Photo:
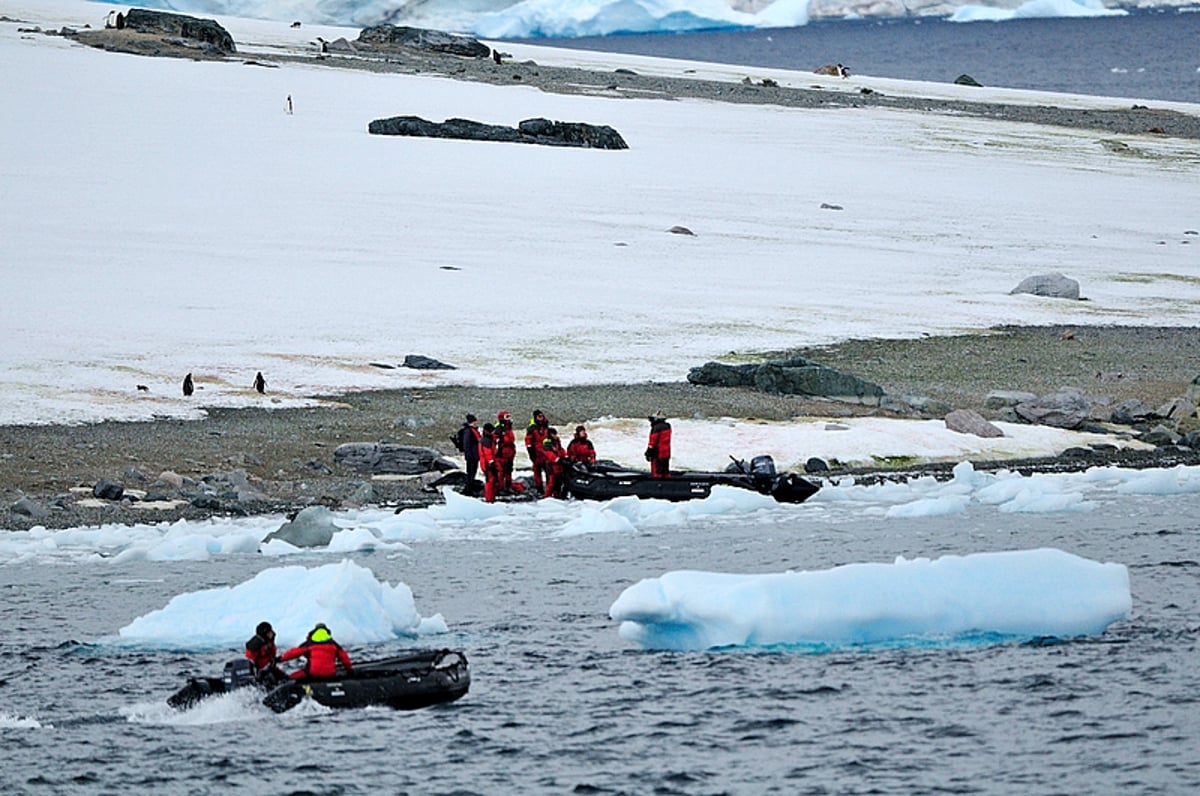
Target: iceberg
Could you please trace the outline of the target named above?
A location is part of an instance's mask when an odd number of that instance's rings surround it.
[[[119,630],[119,644],[168,649],[215,649],[241,646],[261,620],[273,623],[281,650],[301,642],[317,622],[327,623],[337,640],[345,646],[381,643],[403,637],[449,632],[440,614],[424,619],[417,611],[411,589],[404,582],[391,585],[377,580],[371,570],[348,560],[309,569],[302,566],[286,566],[264,570],[251,579],[232,587],[222,587],[181,594],[171,599],[165,607],[138,618]]]
[[[1128,571],[1124,565],[1091,561],[1055,548],[909,559],[899,558],[893,563],[854,563],[822,571],[769,574],[734,574],[676,570],[629,586],[611,606],[610,617],[620,623],[619,636],[645,649],[677,650],[802,645],[820,649],[913,642],[961,643],[964,639],[1025,640],[1043,637],[1074,637],[1100,634],[1112,623],[1128,617],[1132,604]]]

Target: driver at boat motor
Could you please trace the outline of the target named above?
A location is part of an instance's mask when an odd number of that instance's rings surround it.
[[[305,666],[290,675],[291,679],[328,679],[337,676],[337,666],[339,661],[347,673],[352,671],[351,659],[344,649],[334,640],[325,623],[318,623],[308,635],[305,642],[284,652],[278,659],[282,662],[305,656]]]
[[[255,635],[245,643],[245,656],[253,663],[255,678],[261,683],[272,685],[286,680],[287,676],[277,665],[277,649],[275,643],[275,633],[272,626],[269,622],[264,621],[259,623],[256,627]]]

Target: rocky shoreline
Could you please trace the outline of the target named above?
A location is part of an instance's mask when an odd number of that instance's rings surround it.
[[[1150,135],[1200,140],[1200,116],[1150,104],[1132,103],[1126,108],[1072,108],[1050,105],[1027,105],[891,94],[849,81],[842,85],[802,77],[779,79],[761,76],[766,70],[747,68],[740,82],[702,79],[681,63],[679,76],[641,74],[629,68],[600,71],[519,60],[500,50],[464,36],[385,25],[363,30],[355,41],[322,42],[320,49],[300,51],[293,47],[239,43],[254,48],[253,58],[241,56],[231,38],[225,47],[222,28],[211,20],[140,10],[141,29],[45,30],[46,35],[67,35],[82,43],[108,51],[150,56],[213,60],[240,60],[248,66],[274,67],[287,62],[390,73],[443,75],[454,79],[510,86],[533,86],[544,92],[592,95],[636,99],[691,99],[818,109],[882,108],[1092,130],[1104,136]],[[1123,142],[1104,140],[1104,144],[1116,154],[1142,158],[1144,152]],[[178,35],[179,25],[205,31]]]
[[[426,505],[441,498],[423,489],[420,477],[375,477],[337,465],[333,450],[346,442],[380,442],[431,447],[453,455],[449,437],[468,411],[482,416],[505,407],[521,418],[536,406],[567,424],[604,416],[642,417],[651,406],[675,417],[826,418],[857,416],[936,417],[939,405],[995,416],[985,400],[992,390],[1021,390],[1041,395],[1074,386],[1089,396],[1099,420],[1115,405],[1133,398],[1155,407],[1184,394],[1197,373],[1193,353],[1200,332],[1192,328],[1124,327],[1038,328],[1021,327],[960,336],[901,340],[858,340],[789,352],[868,379],[930,411],[892,409],[759,392],[748,388],[708,387],[684,382],[540,388],[487,388],[465,387],[369,392],[330,397],[324,405],[307,409],[212,409],[206,419],[65,426],[0,426],[0,529],[18,530],[39,526],[54,528],[289,512],[314,504],[333,507]],[[1078,450],[1048,459],[978,463],[981,468],[1007,467],[1027,472],[1076,470],[1107,463],[1136,467],[1200,464],[1200,452],[1182,445],[1166,445],[1154,451]],[[909,466],[837,470],[863,481],[948,474],[955,461]],[[104,479],[124,487],[122,500],[95,498],[94,486]],[[1200,428],[1194,416],[1173,424],[1180,434]]]

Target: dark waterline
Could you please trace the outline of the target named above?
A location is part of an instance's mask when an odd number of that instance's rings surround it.
[[[1200,102],[1200,14],[1171,10],[1132,13],[1124,17],[1026,19],[1001,22],[955,23],[937,19],[820,21],[796,28],[669,34],[642,34],[555,40],[524,40],[529,43],[579,49],[807,71],[828,63],[843,63],[856,75],[943,82],[968,74],[983,85],[1104,96],[1191,102]]]

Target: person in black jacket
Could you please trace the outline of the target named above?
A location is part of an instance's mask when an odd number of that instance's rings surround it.
[[[461,436],[466,469],[466,484],[463,491],[468,496],[476,494],[478,490],[476,480],[480,462],[480,446],[481,432],[477,425],[477,417],[473,414],[468,413],[463,424]]]

